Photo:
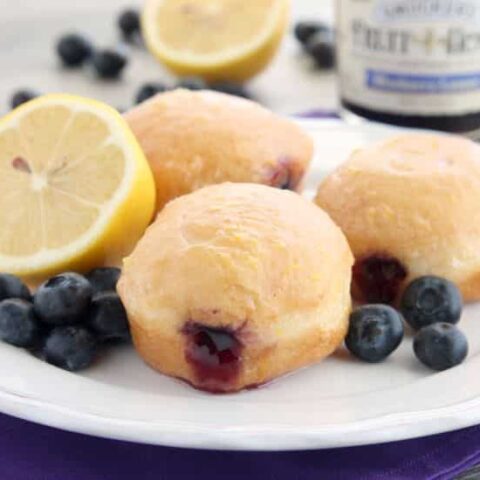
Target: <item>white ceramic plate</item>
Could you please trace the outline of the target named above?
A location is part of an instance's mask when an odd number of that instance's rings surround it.
[[[385,363],[375,366],[354,361],[342,351],[322,363],[295,373],[260,389],[232,395],[217,396],[201,393],[178,381],[159,375],[142,363],[131,347],[115,350],[85,374],[71,374],[43,363],[22,350],[0,343],[0,410],[9,414],[64,429],[117,439],[123,439],[154,444],[212,449],[267,450],[307,449],[358,445],[397,440],[443,432],[480,423],[480,306],[471,305],[466,309],[461,325],[469,338],[471,350],[468,360],[463,365],[443,373],[432,373],[424,368],[414,359],[410,337],[406,339],[399,350]],[[303,124],[316,140],[317,156],[309,176],[307,194],[312,193],[322,175],[344,159],[353,148],[391,134],[393,129],[376,126],[350,127],[339,122],[309,121]]]

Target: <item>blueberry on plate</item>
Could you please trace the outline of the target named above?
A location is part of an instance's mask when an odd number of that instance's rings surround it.
[[[425,276],[416,279],[408,285],[402,296],[400,304],[400,310],[405,319],[411,327],[417,330],[429,325],[442,322],[456,324],[460,320],[463,304],[461,293],[455,284],[443,278],[432,276]]]
[[[84,277],[75,273],[65,273],[60,275],[53,277],[41,285],[36,292],[34,296],[34,310],[39,319],[48,324],[53,325],[62,325],[73,324],[79,322],[87,311],[90,304],[93,293],[93,289],[89,281]]]
[[[242,84],[233,82],[221,82],[212,84],[209,88],[215,91],[227,94],[245,98],[250,99],[251,97],[250,95]]]
[[[45,360],[49,363],[69,371],[77,371],[82,370],[90,366],[95,359],[97,352],[97,344],[95,338],[86,328],[79,326],[63,326],[52,329],[44,344],[43,353]]]
[[[141,31],[141,27],[140,16],[138,11],[133,9],[127,9],[122,12],[118,18],[118,26],[123,36],[127,40],[131,40],[135,35],[139,35]]]
[[[115,291],[117,283],[121,274],[121,270],[116,267],[99,267],[101,268],[96,268],[87,273],[86,278],[90,283],[93,289],[93,293],[98,293],[106,291]]]
[[[40,330],[37,319],[34,314],[33,305],[25,300],[14,299],[0,301],[0,339],[7,343],[18,347],[29,348],[34,346],[38,343],[40,335]]]
[[[449,323],[437,323],[423,328],[415,335],[413,346],[415,355],[423,364],[432,369],[438,371],[446,370],[462,363],[468,355],[468,343],[466,337],[456,326]]]
[[[128,60],[127,56],[119,50],[115,49],[103,49],[98,51],[93,55],[93,59],[92,61],[94,69],[98,76],[103,79],[118,79],[126,66],[127,66]]]
[[[7,299],[15,298],[30,301],[32,297],[30,292],[27,286],[17,277],[13,275],[5,273],[0,273],[0,301]]]
[[[139,104],[160,93],[162,93],[168,90],[167,86],[165,84],[158,82],[149,82],[140,87],[136,95],[135,100],[135,104]]]
[[[177,88],[181,88],[190,90],[195,91],[203,90],[208,88],[207,84],[205,82],[202,78],[198,77],[186,77],[182,79],[177,83]]]
[[[95,334],[100,341],[126,341],[130,340],[130,334],[129,325],[125,309],[119,296],[114,292],[105,292],[94,295],[91,306],[86,317],[86,324]]]
[[[327,32],[331,30],[329,26],[321,22],[317,21],[300,21],[295,25],[294,30],[294,34],[297,40],[304,46],[310,38],[314,35],[320,32]]]
[[[324,69],[331,69],[335,66],[336,60],[335,44],[330,36],[321,32],[312,36],[308,41],[306,45],[306,51],[313,59],[317,67]]]
[[[93,48],[89,40],[82,36],[77,34],[68,34],[63,36],[58,40],[56,48],[58,56],[64,65],[70,67],[77,67],[83,65],[91,56],[93,52]]]
[[[399,313],[388,305],[373,304],[356,308],[351,314],[349,329],[346,339],[346,346],[351,353],[358,358],[366,362],[375,363],[379,362],[387,358],[400,344],[403,338],[404,332],[404,328],[402,319]]]
[[[38,97],[40,95],[37,92],[29,89],[22,89],[15,92],[14,93],[11,98],[10,103],[11,108],[14,109],[25,103],[26,103]]]

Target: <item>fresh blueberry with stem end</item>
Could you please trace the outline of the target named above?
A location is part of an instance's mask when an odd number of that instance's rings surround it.
[[[27,286],[17,277],[13,275],[6,273],[0,273],[0,301],[2,300],[14,298],[30,301],[32,298],[31,294]]]
[[[77,371],[82,370],[90,366],[93,362],[97,353],[97,343],[93,335],[84,326],[63,326],[52,329],[45,342],[43,349],[43,356],[47,362],[54,365],[69,371]]]
[[[121,13],[118,19],[118,25],[122,34],[125,39],[129,40],[136,35],[139,35],[141,31],[141,27],[140,16],[138,11],[133,9],[127,9]]]
[[[331,30],[329,26],[321,22],[315,21],[300,21],[295,25],[294,30],[294,34],[296,38],[301,44],[305,45],[308,40],[314,35],[320,32],[327,32]]]
[[[438,371],[446,370],[462,363],[468,355],[468,343],[466,337],[456,326],[449,323],[437,323],[423,328],[415,335],[413,346],[415,355],[423,364],[432,369]]]
[[[64,65],[70,67],[77,67],[83,65],[91,56],[93,52],[93,48],[89,40],[82,36],[77,34],[68,34],[63,36],[58,40],[56,48],[59,56]]]
[[[315,35],[309,39],[306,45],[306,51],[313,59],[317,67],[324,69],[331,69],[335,66],[336,58],[335,46],[333,42],[327,38],[326,39],[324,34],[320,33]]]
[[[93,293],[93,289],[89,281],[84,277],[75,273],[64,273],[48,280],[40,286],[34,296],[34,311],[41,321],[51,325],[67,325],[76,323],[81,321],[90,304]]]
[[[29,348],[34,346],[39,342],[40,332],[38,322],[34,314],[33,305],[27,301],[19,299],[10,299],[0,302],[0,339],[7,343],[18,347]]]
[[[126,341],[130,340],[130,332],[127,314],[120,298],[115,292],[105,292],[94,295],[92,303],[86,316],[86,324],[100,341],[107,341],[111,340]]]
[[[100,267],[92,270],[88,273],[86,275],[87,280],[89,281],[93,289],[93,293],[98,293],[106,291],[115,291],[117,283],[121,274],[121,270],[116,267]]]
[[[32,90],[26,89],[22,89],[15,92],[14,93],[11,98],[10,103],[11,108],[14,109],[21,105],[30,101],[38,97],[40,94]]]
[[[161,83],[150,82],[143,85],[138,91],[135,98],[135,104],[139,104],[160,93],[162,93],[168,90],[167,86]]]
[[[378,304],[361,306],[351,313],[349,329],[346,339],[346,346],[350,352],[360,359],[367,362],[376,363],[386,359],[400,344],[403,338],[404,332],[404,328],[402,319],[399,313],[390,306]]]
[[[127,56],[119,50],[113,49],[103,49],[97,51],[93,56],[92,62],[95,71],[100,78],[105,79],[117,79],[122,73],[128,62]]]
[[[182,88],[190,90],[195,91],[203,90],[208,88],[207,84],[205,82],[202,78],[198,77],[186,77],[182,79],[177,83],[177,88]]]
[[[231,82],[218,82],[220,83],[215,83],[209,86],[209,88],[215,91],[244,98],[250,99],[251,97],[250,95],[242,84]]]
[[[463,307],[463,303],[461,294],[457,286],[448,280],[440,277],[432,276],[425,276],[416,279],[408,285],[402,296],[400,304],[400,311],[409,325],[416,330],[435,323],[447,323],[456,324],[460,319]]]

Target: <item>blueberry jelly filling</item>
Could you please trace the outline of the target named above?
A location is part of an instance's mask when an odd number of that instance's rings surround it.
[[[225,328],[213,328],[200,324],[190,322],[183,328],[183,333],[187,338],[185,353],[185,358],[193,368],[199,384],[203,388],[214,391],[221,391],[233,382],[238,375],[240,369],[241,355],[243,346],[233,331]]]
[[[353,280],[354,286],[353,293],[355,300],[370,303],[379,303],[392,304],[396,300],[403,282],[406,278],[408,273],[405,267],[395,258],[385,254],[373,254],[357,260],[353,268]]]
[[[270,186],[284,190],[290,190],[295,191],[299,185],[302,175],[295,166],[294,162],[288,157],[282,157],[278,160],[277,164],[270,174],[269,181]]]

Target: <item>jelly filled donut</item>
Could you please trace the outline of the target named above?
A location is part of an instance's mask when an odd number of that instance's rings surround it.
[[[333,352],[345,338],[351,304],[350,293],[352,254],[341,231],[321,209],[295,193],[260,185],[227,183],[204,188],[170,202],[159,215],[133,253],[125,262],[118,289],[128,313],[135,345],[139,353],[147,363],[165,374],[183,379],[200,389],[213,392],[230,392],[265,383],[280,375],[319,360]]]
[[[346,235],[356,260],[353,272],[353,294],[358,301],[394,303],[406,282],[416,277],[431,274],[444,277],[456,283],[467,301],[480,298],[480,147],[468,140],[459,137],[427,134],[405,134],[354,152],[349,160],[323,181],[319,188],[316,203],[328,212]]]
[[[153,170],[157,189],[157,208],[161,209],[169,200],[207,185],[221,183],[226,181],[260,183],[283,189],[298,190],[313,153],[313,141],[294,122],[278,116],[251,101],[212,91],[199,91],[177,90],[158,95],[138,106],[126,114],[126,119],[142,147]]]

